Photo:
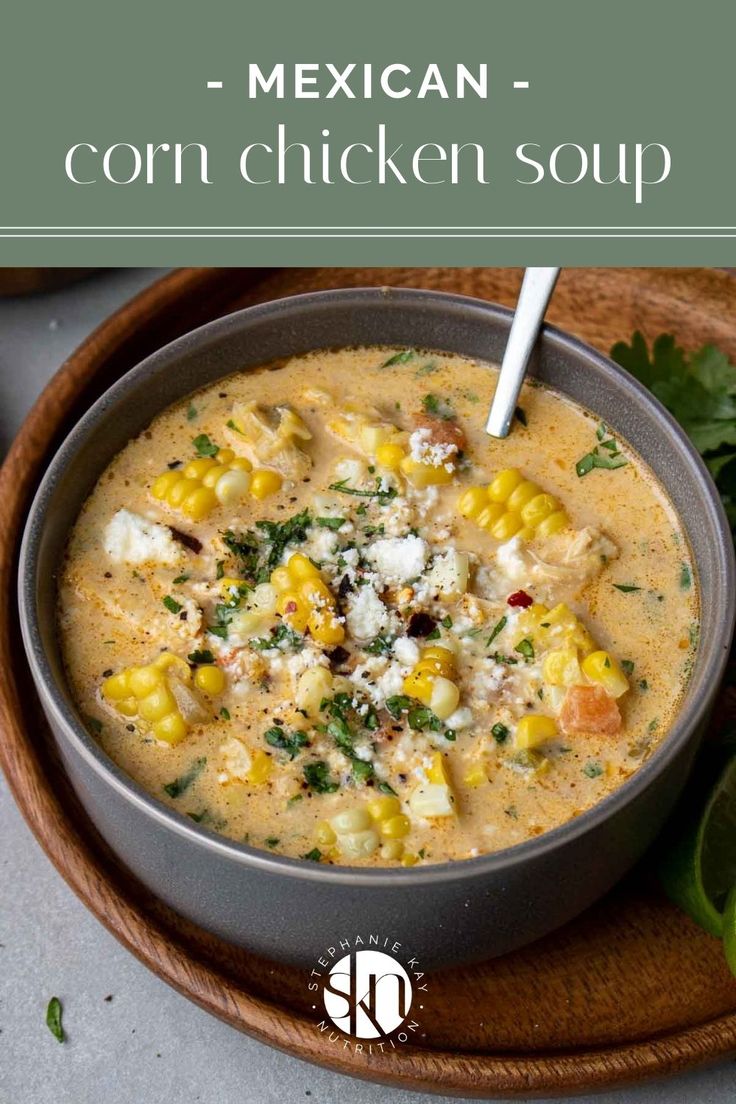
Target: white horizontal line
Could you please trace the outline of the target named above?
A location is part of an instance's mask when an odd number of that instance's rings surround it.
[[[223,89],[223,81],[207,81],[207,89]]]
[[[29,230],[70,230],[89,231],[93,230],[122,231],[134,230],[167,231],[181,230],[192,231],[264,231],[272,230],[287,231],[295,230],[308,231],[370,231],[375,230],[414,231],[424,230],[437,231],[573,231],[715,231],[736,230],[736,226],[633,226],[629,225],[573,226],[557,225],[543,226],[525,225],[478,226],[464,225],[451,226],[347,225],[257,225],[229,226],[223,225],[201,226],[180,226],[176,225],[158,226],[132,225],[128,226],[84,225],[53,226],[9,225],[0,226],[0,230],[24,231]]]
[[[529,89],[529,81],[513,81],[513,89]]]
[[[554,239],[578,240],[591,239],[649,239],[656,240],[679,239],[693,240],[716,239],[736,239],[736,233],[681,234],[619,233],[575,234],[553,233],[466,233],[457,234],[355,233],[324,234],[316,233],[210,233],[206,234],[186,233],[95,233],[91,234],[57,233],[44,234],[34,233],[0,233],[1,239],[42,239],[49,240],[71,238],[80,240],[91,239],[196,239],[200,240],[219,239],[320,239],[324,240],[341,239],[405,239],[410,240],[433,239],[445,240],[472,239],[529,239],[533,240]]]

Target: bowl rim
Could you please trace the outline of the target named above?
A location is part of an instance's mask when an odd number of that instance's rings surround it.
[[[537,346],[586,360],[616,386],[625,388],[639,401],[670,447],[679,450],[693,469],[703,504],[718,535],[719,573],[725,582],[719,619],[720,632],[698,645],[706,652],[708,681],[699,697],[684,702],[667,735],[646,762],[625,782],[582,814],[536,837],[485,855],[411,868],[367,868],[323,864],[267,852],[210,831],[158,800],[118,767],[86,729],[57,684],[41,640],[35,591],[37,558],[46,514],[55,485],[80,444],[93,434],[98,417],[111,405],[125,402],[135,392],[140,379],[185,355],[206,348],[239,331],[252,320],[265,320],[272,316],[296,315],[334,303],[410,309],[430,305],[451,314],[471,310],[509,328],[514,311],[489,301],[444,291],[376,286],[332,289],[277,298],[216,318],[162,346],[118,378],[79,418],[48,463],[28,511],[19,553],[18,598],[22,638],[33,680],[52,725],[103,782],[111,786],[129,805],[197,846],[249,868],[319,883],[359,886],[414,886],[485,878],[546,855],[595,829],[644,794],[693,736],[716,694],[727,661],[736,612],[736,567],[732,536],[720,498],[704,463],[684,431],[657,398],[620,366],[575,336],[545,322]],[[151,411],[151,420],[164,408]]]

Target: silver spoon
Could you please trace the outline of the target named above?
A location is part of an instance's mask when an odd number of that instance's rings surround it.
[[[525,272],[508,340],[496,389],[486,425],[486,433],[497,438],[504,438],[508,436],[531,355],[550,299],[560,272],[560,268],[530,267]]]

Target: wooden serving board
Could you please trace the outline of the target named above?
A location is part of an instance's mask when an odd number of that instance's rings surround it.
[[[720,945],[667,903],[654,885],[645,864],[609,896],[567,927],[530,947],[485,965],[435,974],[425,999],[420,1043],[370,1057],[333,1047],[320,1035],[309,1001],[304,971],[276,965],[226,945],[178,918],[131,879],[101,842],[74,798],[57,760],[22,656],[14,598],[17,546],[28,503],[46,459],[77,416],[104,387],[148,353],[204,321],[246,305],[297,292],[343,286],[392,284],[455,291],[513,305],[520,282],[521,270],[429,269],[181,270],[165,278],[106,321],[57,372],[28,417],[0,473],[0,585],[9,600],[0,604],[0,760],[17,802],[41,845],[66,881],[107,928],[146,965],[190,999],[241,1030],[294,1055],[357,1076],[409,1088],[475,1097],[553,1095],[584,1092],[675,1072],[736,1053],[736,985],[724,963]],[[714,341],[736,358],[736,280],[720,270],[581,269],[564,271],[550,311],[551,320],[604,350],[639,327],[649,338],[671,329],[687,348]]]

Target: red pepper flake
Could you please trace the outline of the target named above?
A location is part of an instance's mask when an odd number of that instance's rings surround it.
[[[298,608],[297,603],[293,601],[290,601],[286,604],[285,611],[288,614],[292,614],[296,613]]]
[[[533,598],[523,590],[519,590],[519,591],[512,593],[507,599],[508,606],[513,607],[527,608],[533,604]]]

